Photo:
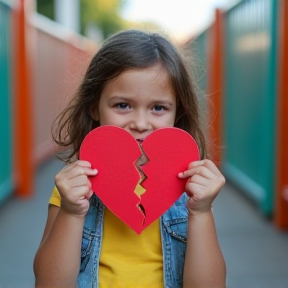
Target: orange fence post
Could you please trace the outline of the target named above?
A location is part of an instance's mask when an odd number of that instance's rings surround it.
[[[215,17],[215,21],[209,34],[208,51],[209,58],[208,59],[207,91],[209,96],[208,103],[209,130],[208,133],[209,142],[208,150],[210,157],[215,163],[219,167],[221,160],[221,143],[222,109],[223,81],[223,51],[224,47],[223,42],[223,18],[222,11],[216,8]]]
[[[15,93],[14,114],[14,147],[15,151],[14,155],[15,159],[16,181],[16,195],[24,197],[30,196],[33,190],[33,170],[32,147],[33,143],[32,138],[32,113],[31,92],[29,72],[29,66],[27,57],[26,42],[26,32],[25,9],[25,0],[19,0],[17,9],[15,12],[14,34],[15,39],[14,44],[14,71],[15,69],[13,88]]]
[[[275,218],[276,226],[281,229],[288,229],[288,149],[287,151],[288,143],[288,130],[287,132],[288,114],[287,112],[288,108],[288,86],[287,82],[288,76],[288,0],[279,0],[279,26],[279,60],[278,58],[279,70],[278,76],[279,81],[278,108],[278,122],[277,120],[278,128],[278,133],[276,145],[277,149],[276,151],[277,163],[276,181]]]

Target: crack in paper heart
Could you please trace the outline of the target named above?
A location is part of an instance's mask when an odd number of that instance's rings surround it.
[[[136,195],[140,198],[140,202],[137,205],[137,206],[140,210],[142,213],[144,218],[142,223],[143,227],[145,225],[145,221],[146,215],[145,208],[141,203],[142,197],[140,197],[144,194],[145,194],[146,190],[142,185],[142,184],[147,178],[147,176],[142,169],[141,166],[143,166],[149,162],[150,161],[145,152],[141,144],[142,141],[138,141],[138,144],[140,149],[142,153],[140,157],[133,163],[139,173],[139,177],[140,177],[139,181],[134,191]],[[137,188],[139,184],[144,191],[141,192],[143,193],[139,193],[139,190],[138,192]]]

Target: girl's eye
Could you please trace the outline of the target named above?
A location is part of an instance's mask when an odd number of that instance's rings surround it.
[[[163,111],[164,109],[164,107],[160,105],[155,105],[153,108],[154,111],[159,112]]]
[[[129,104],[125,103],[118,103],[116,106],[117,108],[122,109],[126,109],[130,108]]]

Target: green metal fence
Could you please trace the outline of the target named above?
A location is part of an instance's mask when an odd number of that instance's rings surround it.
[[[207,43],[209,36],[208,36],[210,28],[209,27],[197,36],[191,43],[189,48],[191,52],[192,56],[192,60],[190,62],[194,82],[196,91],[201,108],[201,114],[203,123],[205,128],[207,126],[205,122],[207,121],[207,99],[206,101],[207,93],[207,72],[208,66],[207,68],[208,58],[208,43]]]
[[[10,7],[6,4],[0,1],[0,92],[0,138],[0,151],[1,155],[0,160],[0,203],[11,193],[13,188],[12,173],[12,153],[11,124],[11,104],[10,81],[10,34],[10,21],[11,11]]]
[[[192,56],[192,65],[193,65],[192,69],[194,73],[193,72],[196,82],[197,86],[200,90],[201,91],[205,93],[207,84],[207,60],[208,62],[207,55],[207,39],[208,29],[199,34],[196,38],[195,38],[191,44]]]
[[[224,108],[225,112],[223,125],[225,150],[223,162],[223,170],[228,178],[239,186],[258,203],[262,212],[268,216],[272,211],[275,175],[275,132],[276,76],[277,14],[277,0],[255,0],[251,1],[244,1],[227,12],[225,18],[226,25],[225,38],[225,85]]]

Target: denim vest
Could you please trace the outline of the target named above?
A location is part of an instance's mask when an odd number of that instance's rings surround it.
[[[163,268],[164,284],[165,288],[181,288],[183,285],[183,272],[187,235],[188,213],[186,207],[187,195],[184,193],[173,205],[170,209],[161,216],[160,221],[160,226],[163,257]],[[90,200],[90,208],[86,216],[83,233],[81,252],[81,260],[80,271],[78,277],[78,288],[86,288],[90,287],[97,288],[99,287],[99,277],[98,279],[100,253],[103,235],[103,220],[105,207],[99,198],[95,195],[93,195]]]

